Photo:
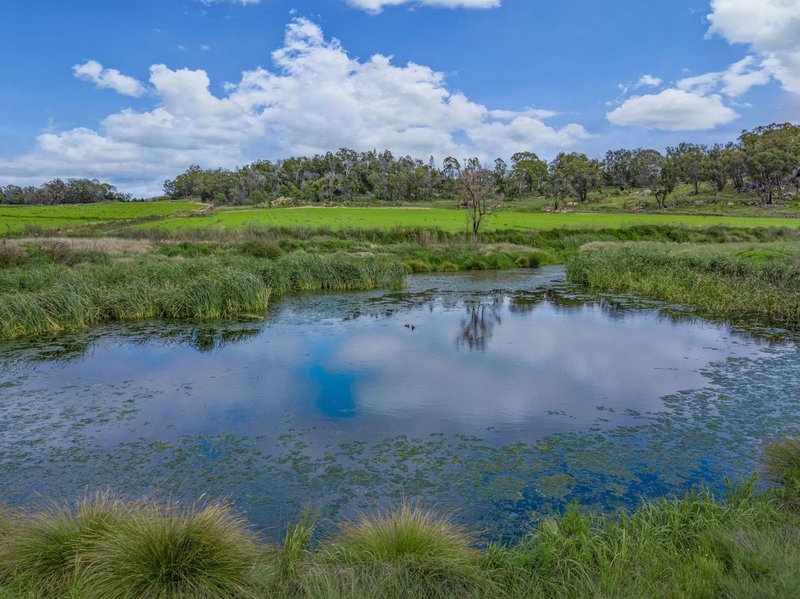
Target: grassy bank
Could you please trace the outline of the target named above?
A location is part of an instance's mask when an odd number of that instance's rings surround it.
[[[748,244],[726,244],[702,246],[670,244],[591,244],[570,260],[567,271],[570,279],[592,290],[630,293],[696,308],[701,314],[723,318],[767,320],[793,326],[800,324],[800,243]]]
[[[126,228],[119,231],[120,239],[140,240],[162,245],[161,251],[208,254],[232,251],[250,252],[253,248],[274,248],[266,251],[291,252],[300,250],[312,253],[378,253],[391,255],[406,263],[417,261],[410,265],[410,272],[496,269],[564,263],[584,245],[593,241],[648,241],[703,244],[746,242],[758,243],[784,241],[800,241],[800,230],[791,227],[745,228],[722,226],[691,227],[672,225],[639,225],[617,228],[529,230],[503,230],[483,232],[478,240],[470,239],[462,233],[436,229],[397,227],[388,229],[350,228],[343,229],[264,226],[249,226],[233,229],[198,228],[169,231],[156,228],[150,229]]]
[[[0,519],[0,598],[146,598],[177,599],[356,597],[541,597],[545,598],[620,597],[787,597],[800,595],[800,443],[792,439],[767,447],[766,470],[777,486],[758,493],[752,481],[733,486],[723,499],[699,491],[682,499],[646,502],[636,511],[606,516],[587,514],[572,505],[560,516],[531,523],[531,531],[514,547],[482,544],[474,534],[446,519],[407,504],[394,511],[364,517],[330,528],[336,533],[315,535],[313,518],[307,517],[288,529],[282,546],[263,545],[244,520],[224,504],[214,503],[185,507],[127,500],[99,494],[75,505],[22,513],[5,511]]]
[[[385,258],[330,255],[310,255],[302,252],[273,259],[236,255],[176,258],[151,254],[112,259],[107,254],[95,252],[60,252],[56,256],[7,248],[3,255],[8,265],[0,269],[0,339],[78,330],[103,321],[167,318],[173,319],[218,318],[236,314],[263,315],[270,297],[296,291],[351,290],[401,286],[404,269],[399,263]]]

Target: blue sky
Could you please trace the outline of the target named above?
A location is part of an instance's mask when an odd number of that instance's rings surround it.
[[[4,2],[0,8],[5,37],[0,60],[0,183],[38,183],[53,177],[87,176],[110,180],[129,192],[146,195],[158,192],[162,181],[196,162],[206,167],[239,165],[254,160],[353,147],[357,149],[385,148],[425,158],[476,155],[487,160],[528,149],[548,158],[565,149],[601,156],[609,147],[663,147],[685,140],[710,143],[735,139],[741,130],[774,121],[800,121],[800,0],[636,0],[555,2],[540,0],[221,0],[57,1]]]

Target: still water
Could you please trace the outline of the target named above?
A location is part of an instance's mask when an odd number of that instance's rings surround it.
[[[495,538],[514,538],[535,515],[551,513],[574,501],[597,510],[636,505],[642,498],[680,494],[701,484],[724,493],[724,476],[741,477],[758,469],[759,451],[765,440],[800,431],[800,354],[791,335],[770,331],[755,333],[701,320],[675,309],[630,298],[582,295],[565,282],[563,268],[528,271],[412,276],[404,291],[298,295],[273,305],[265,322],[109,324],[82,335],[0,344],[0,498],[15,504],[81,496],[86,490],[109,489],[128,495],[195,499],[201,495],[230,497],[268,537],[280,537],[283,526],[308,508],[319,510],[324,522],[416,497]]]

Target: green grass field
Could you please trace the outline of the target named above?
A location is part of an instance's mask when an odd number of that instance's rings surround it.
[[[371,208],[281,208],[220,211],[207,216],[187,218],[172,218],[135,225],[138,228],[159,228],[171,231],[204,228],[234,229],[249,225],[258,226],[297,227],[343,229],[390,229],[398,227],[423,228],[436,228],[451,232],[467,231],[467,215],[464,211],[441,209]],[[616,228],[634,225],[668,224],[693,226],[724,225],[735,227],[800,227],[800,218],[770,218],[620,213],[562,213],[556,214],[503,211],[489,217],[485,221],[484,230],[547,230],[561,228]]]
[[[28,227],[34,227],[42,229],[72,228],[92,224],[149,217],[161,217],[180,212],[196,211],[202,206],[196,203],[172,201],[158,201],[156,202],[120,202],[93,204],[46,206],[14,206],[6,205],[0,206],[0,236],[21,231]]]

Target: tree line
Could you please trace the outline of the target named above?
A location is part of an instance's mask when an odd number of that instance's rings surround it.
[[[647,189],[662,208],[680,181],[692,185],[697,194],[701,183],[709,183],[717,193],[728,188],[757,193],[762,203],[770,205],[781,190],[796,192],[800,181],[800,127],[788,123],[763,126],[744,132],[736,142],[710,146],[683,142],[663,153],[653,149],[610,149],[602,160],[593,159],[582,153],[561,153],[549,162],[528,151],[514,154],[509,163],[499,157],[489,166],[474,158],[462,160],[450,156],[438,168],[432,156],[427,162],[408,156],[395,157],[390,151],[358,152],[348,149],[307,157],[294,157],[277,161],[259,161],[234,170],[206,170],[195,165],[174,179],[165,181],[164,191],[171,198],[199,198],[215,204],[261,204],[285,197],[305,203],[330,203],[338,200],[421,201],[458,197],[468,205],[471,191],[480,188],[480,194],[511,200],[527,197],[547,197],[557,210],[566,199],[585,203],[591,193],[604,187]]]
[[[517,152],[507,162],[500,157],[488,165],[475,158],[460,160],[450,155],[438,167],[432,156],[427,162],[410,156],[395,157],[390,151],[357,152],[348,148],[308,157],[294,157],[277,161],[261,160],[236,169],[203,169],[196,165],[164,183],[164,193],[172,199],[197,198],[218,205],[268,204],[283,197],[299,203],[327,203],[350,200],[398,202],[458,198],[464,207],[475,207],[475,203],[545,196],[557,211],[565,201],[587,202],[591,193],[609,186],[620,190],[643,189],[663,208],[679,182],[692,185],[696,194],[704,182],[718,193],[728,188],[756,194],[762,204],[772,204],[779,194],[794,194],[800,191],[800,126],[787,123],[762,126],[743,133],[736,142],[710,146],[685,142],[662,152],[647,148],[609,150],[601,161],[578,152],[560,153],[549,163],[530,151]],[[37,187],[0,186],[0,204],[74,204],[133,199],[130,195],[120,193],[114,185],[90,179],[56,179]]]
[[[131,195],[120,193],[114,185],[93,179],[69,179],[65,181],[61,179],[55,179],[40,186],[20,186],[14,185],[0,186],[0,204],[31,205],[81,204],[114,201],[129,201],[133,199]]]

